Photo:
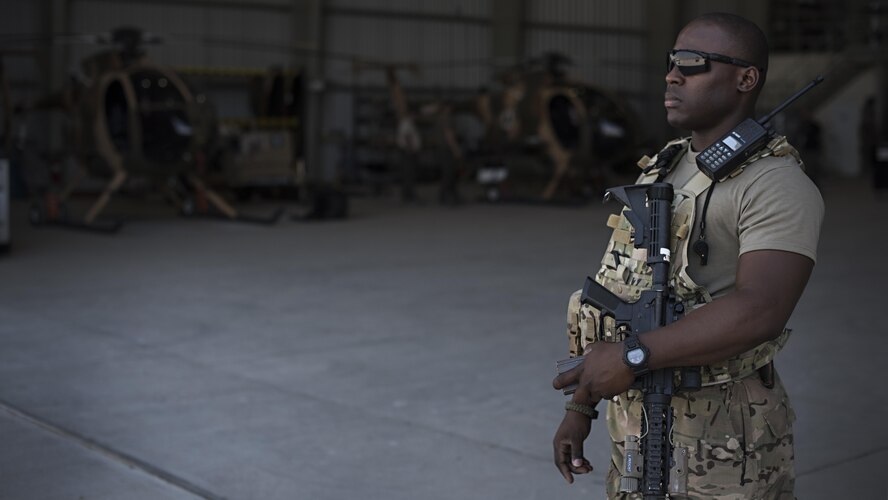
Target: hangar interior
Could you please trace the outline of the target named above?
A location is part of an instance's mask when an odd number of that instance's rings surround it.
[[[596,268],[611,232],[604,223],[617,207],[599,202],[606,188],[633,181],[637,159],[683,133],[666,125],[663,97],[664,55],[685,23],[704,12],[729,11],[754,20],[768,35],[772,52],[759,117],[822,73],[826,79],[771,122],[797,147],[826,204],[817,265],[788,326],[796,332],[775,362],[795,407],[796,497],[806,499],[887,498],[880,472],[888,462],[888,411],[878,367],[888,352],[888,319],[879,313],[888,276],[880,250],[888,246],[888,51],[888,2],[864,0],[689,0],[608,2],[577,0],[4,0],[0,28],[0,433],[0,499],[224,498],[301,499],[602,498],[611,448],[604,420],[595,421],[584,451],[595,471],[567,486],[552,462],[552,436],[564,412],[564,396],[551,388],[555,361],[567,356],[564,318],[568,298]]]

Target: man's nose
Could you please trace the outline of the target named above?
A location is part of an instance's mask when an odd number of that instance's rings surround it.
[[[683,81],[683,76],[678,69],[678,65],[674,65],[671,69],[665,76],[665,80],[667,84],[681,84]]]

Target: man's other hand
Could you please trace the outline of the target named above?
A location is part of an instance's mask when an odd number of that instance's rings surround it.
[[[553,444],[555,465],[569,484],[573,483],[573,474],[584,474],[592,471],[592,466],[583,455],[583,443],[590,433],[591,427],[591,420],[588,416],[572,411],[567,411],[554,437]]]

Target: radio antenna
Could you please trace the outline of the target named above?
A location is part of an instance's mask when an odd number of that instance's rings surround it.
[[[822,82],[824,79],[823,75],[820,75],[803,88],[798,91],[775,109],[765,116],[756,121],[763,126],[769,122],[772,118],[812,88]]]

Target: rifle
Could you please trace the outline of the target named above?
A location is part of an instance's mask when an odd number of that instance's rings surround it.
[[[669,285],[673,185],[659,182],[651,184],[623,186],[607,189],[606,201],[615,198],[628,208],[624,214],[634,229],[634,247],[647,247],[647,265],[652,269],[652,285],[650,289],[642,291],[638,300],[632,303],[626,302],[590,277],[586,279],[580,301],[600,310],[599,322],[607,315],[614,319],[617,330],[628,337],[659,328],[678,320],[685,313],[685,306],[677,297]],[[674,417],[670,399],[677,390],[687,391],[699,389],[701,385],[700,368],[681,368],[680,383],[676,386],[676,369],[670,368],[651,371],[637,377],[632,387],[643,392],[644,425],[642,436],[627,436],[625,442],[625,455],[620,486],[622,492],[642,492],[645,500],[662,499],[669,495],[687,494],[687,449],[673,446],[671,436]],[[582,362],[582,355],[557,362],[561,373]],[[565,388],[565,394],[573,392],[573,388]]]

